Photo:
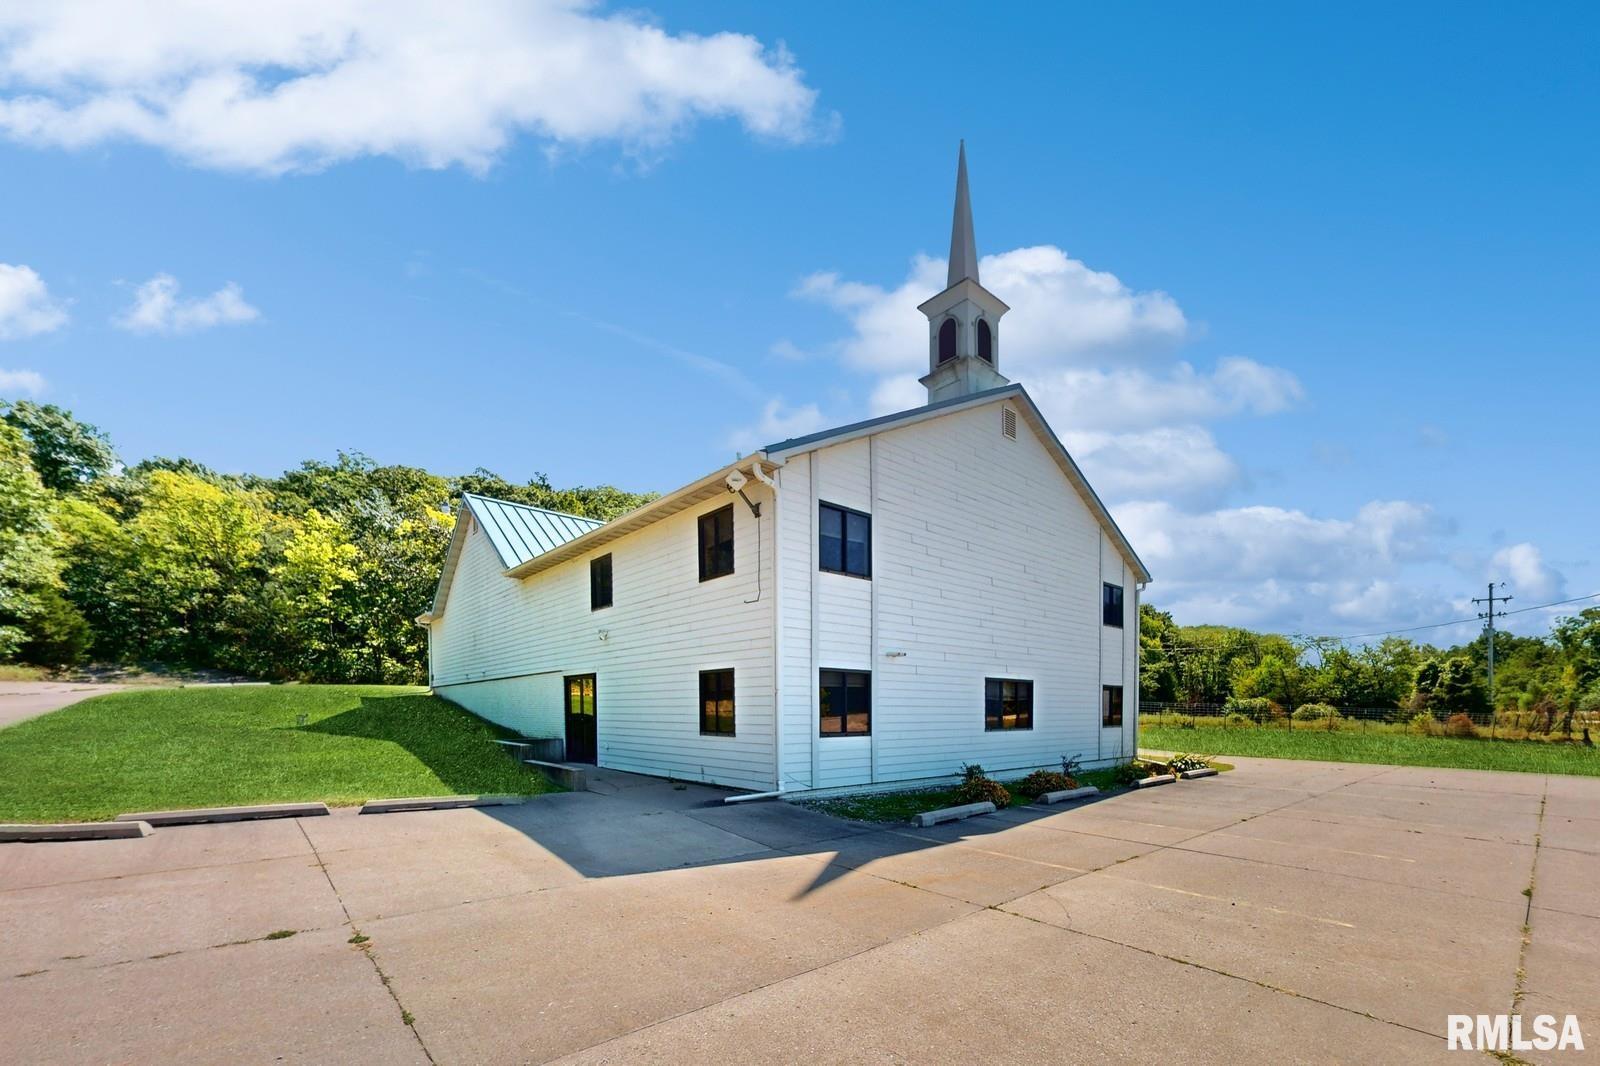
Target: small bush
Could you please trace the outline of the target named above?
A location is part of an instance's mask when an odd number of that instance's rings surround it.
[[[1451,716],[1445,724],[1444,731],[1449,737],[1475,737],[1479,734],[1469,714],[1459,712]]]
[[[1313,722],[1336,721],[1342,717],[1335,706],[1323,703],[1308,703],[1300,706],[1293,712],[1292,719],[1297,722]]]
[[[1013,785],[1011,790],[1017,794],[1033,797],[1049,792],[1069,790],[1079,787],[1076,779],[1058,771],[1035,770]]]
[[[1172,772],[1177,773],[1208,768],[1211,762],[1207,757],[1189,754],[1177,754],[1169,761],[1168,766]]]
[[[1260,724],[1275,720],[1280,720],[1285,717],[1282,707],[1265,697],[1232,697],[1225,702],[1222,709],[1225,716],[1241,715],[1249,718],[1253,723]]]
[[[1421,711],[1412,717],[1407,725],[1411,731],[1424,735],[1432,735],[1437,731],[1438,723],[1428,711]]]
[[[1256,725],[1256,721],[1246,714],[1235,712],[1226,714],[1221,721],[1225,727],[1243,727],[1252,728]]]
[[[1011,799],[1010,792],[1002,785],[987,776],[979,764],[964,764],[961,768],[962,780],[956,787],[954,794],[958,804],[967,804],[987,801],[993,803],[997,809],[1008,806]]]

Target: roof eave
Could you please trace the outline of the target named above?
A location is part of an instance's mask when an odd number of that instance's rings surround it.
[[[756,459],[776,465],[782,464],[766,458],[765,453],[753,453],[723,467],[714,472],[619,517],[534,558],[503,571],[506,576],[520,579],[585,553],[704,501],[728,492],[725,482],[729,474]]]

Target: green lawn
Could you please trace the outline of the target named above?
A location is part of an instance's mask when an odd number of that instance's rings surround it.
[[[914,814],[959,805],[952,787],[908,791],[859,794],[809,801],[808,806],[837,817],[870,822],[901,823],[909,821]],[[1111,769],[1078,772],[1075,776],[1081,785],[1094,785],[1107,792],[1115,787],[1116,772]],[[1019,794],[1014,786],[1018,782],[1002,782],[1012,793],[1012,806],[1024,806],[1032,802],[1034,797]]]
[[[557,789],[546,776],[514,762],[493,739],[509,734],[416,687],[287,685],[167,688],[109,694],[0,730],[0,821],[96,820],[130,811],[298,801],[348,805],[375,798],[460,794],[536,794]]]
[[[1423,736],[1414,734],[1247,727],[1190,729],[1145,725],[1139,733],[1140,748],[1256,757],[1514,771],[1600,776],[1600,749],[1538,741],[1508,741]]]

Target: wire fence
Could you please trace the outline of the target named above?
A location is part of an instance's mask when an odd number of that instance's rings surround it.
[[[1303,705],[1291,713],[1274,704],[1268,709],[1240,710],[1236,703],[1140,701],[1140,725],[1153,727],[1308,730],[1387,733],[1514,740],[1587,742],[1600,736],[1600,711],[1506,710],[1469,715],[1454,715],[1441,719],[1429,713],[1395,706]]]

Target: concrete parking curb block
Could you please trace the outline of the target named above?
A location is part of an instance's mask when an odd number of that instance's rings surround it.
[[[1035,802],[1040,804],[1049,805],[1099,794],[1100,790],[1095,786],[1085,786],[1074,789],[1062,790],[1043,793],[1036,798]]]
[[[358,813],[363,815],[496,806],[519,805],[526,802],[526,797],[518,795],[475,795],[471,796],[425,797],[370,800],[363,804]]]
[[[10,824],[0,825],[0,842],[34,842],[140,838],[151,835],[152,827],[147,821],[116,821],[97,823],[37,824]]]
[[[115,820],[119,822],[144,821],[153,826],[165,826],[230,822],[271,818],[327,816],[330,812],[326,803],[293,803],[120,814]]]
[[[1181,771],[1179,776],[1185,779],[1204,778],[1202,777],[1216,776],[1219,772],[1214,768],[1207,767],[1201,769]]]
[[[927,827],[939,824],[961,820],[979,815],[995,813],[996,807],[992,802],[984,801],[976,803],[941,809],[917,814],[911,820],[913,825],[920,827]]]
[[[1142,788],[1150,787],[1172,783],[1177,780],[1176,776],[1172,774],[1164,774],[1141,779],[1135,782],[1135,788]]]

